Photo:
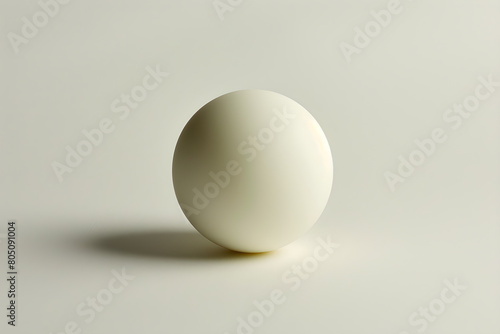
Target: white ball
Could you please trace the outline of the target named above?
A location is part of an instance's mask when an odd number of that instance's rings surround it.
[[[173,180],[176,196],[184,213],[193,226],[204,236],[218,245],[241,252],[264,252],[277,249],[293,241],[307,231],[319,218],[327,203],[331,190],[333,178],[333,163],[327,139],[319,125],[309,112],[296,102],[278,93],[262,90],[240,90],[223,95],[206,104],[191,118],[183,130],[176,146],[173,161]]]

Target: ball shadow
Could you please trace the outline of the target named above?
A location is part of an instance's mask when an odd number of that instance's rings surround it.
[[[85,242],[85,245],[95,250],[103,252],[152,258],[170,258],[188,260],[202,260],[229,259],[249,257],[262,256],[269,253],[260,253],[254,254],[237,252],[226,249],[213,243],[195,231],[158,230],[154,231],[138,231],[116,234],[109,234],[102,236],[95,236]]]

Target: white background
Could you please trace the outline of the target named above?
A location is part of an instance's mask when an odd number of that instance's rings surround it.
[[[392,15],[391,22],[348,62],[340,48],[342,42],[353,44],[356,26],[362,29],[374,19],[369,12],[386,9],[389,1],[243,1],[219,16],[211,1],[73,1],[62,6],[27,42],[14,47],[7,34],[22,36],[23,16],[30,21],[41,8],[35,0],[1,1],[1,42],[0,221],[2,268],[6,268],[5,234],[9,218],[17,221],[19,256],[18,316],[16,328],[8,327],[3,306],[1,333],[60,333],[73,321],[79,326],[75,333],[237,333],[238,317],[245,319],[255,311],[254,301],[261,301],[277,288],[287,297],[254,333],[441,333],[500,333],[500,288],[500,178],[500,86],[456,129],[442,119],[447,109],[474,94],[479,77],[500,79],[500,2],[484,0],[401,0],[401,13]],[[187,120],[205,103],[222,94],[247,87],[274,90],[299,102],[319,121],[330,143],[335,165],[335,179],[330,201],[318,223],[307,235],[276,252],[255,256],[238,256],[206,241],[186,221],[175,199],[171,178],[171,162],[176,141]],[[416,147],[414,140],[428,138],[435,127],[444,129],[447,139],[392,192],[384,177],[385,171],[397,172],[399,155],[407,158]],[[115,129],[59,183],[51,164],[65,161],[68,145],[74,149],[84,138],[82,130],[96,128],[104,117],[112,120]],[[114,100],[141,83],[148,66],[170,73],[123,121],[110,107]],[[328,238],[341,245],[295,290],[281,277],[312,254],[319,238]],[[90,321],[77,313],[77,306],[106,289],[115,269],[136,277]],[[414,312],[437,305],[446,280],[458,282],[466,289],[425,327],[408,322]],[[6,281],[2,278],[0,304],[7,305]]]

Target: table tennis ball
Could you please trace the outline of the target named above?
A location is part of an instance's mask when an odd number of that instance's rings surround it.
[[[221,96],[204,105],[187,123],[178,140],[173,159],[173,180],[176,196],[182,209],[190,223],[204,236],[218,245],[241,252],[264,252],[277,249],[293,241],[312,227],[323,211],[330,195],[333,178],[333,163],[327,139],[319,125],[309,112],[292,99],[271,91],[251,89],[232,92]]]

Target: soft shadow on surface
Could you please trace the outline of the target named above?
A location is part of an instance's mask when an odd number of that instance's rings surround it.
[[[164,230],[150,231],[136,231],[124,233],[95,236],[85,241],[85,246],[98,251],[153,258],[173,258],[189,260],[229,259],[262,256],[265,256],[271,253],[261,253],[255,254],[241,253],[229,250],[219,246],[211,242],[195,231],[186,231]]]

